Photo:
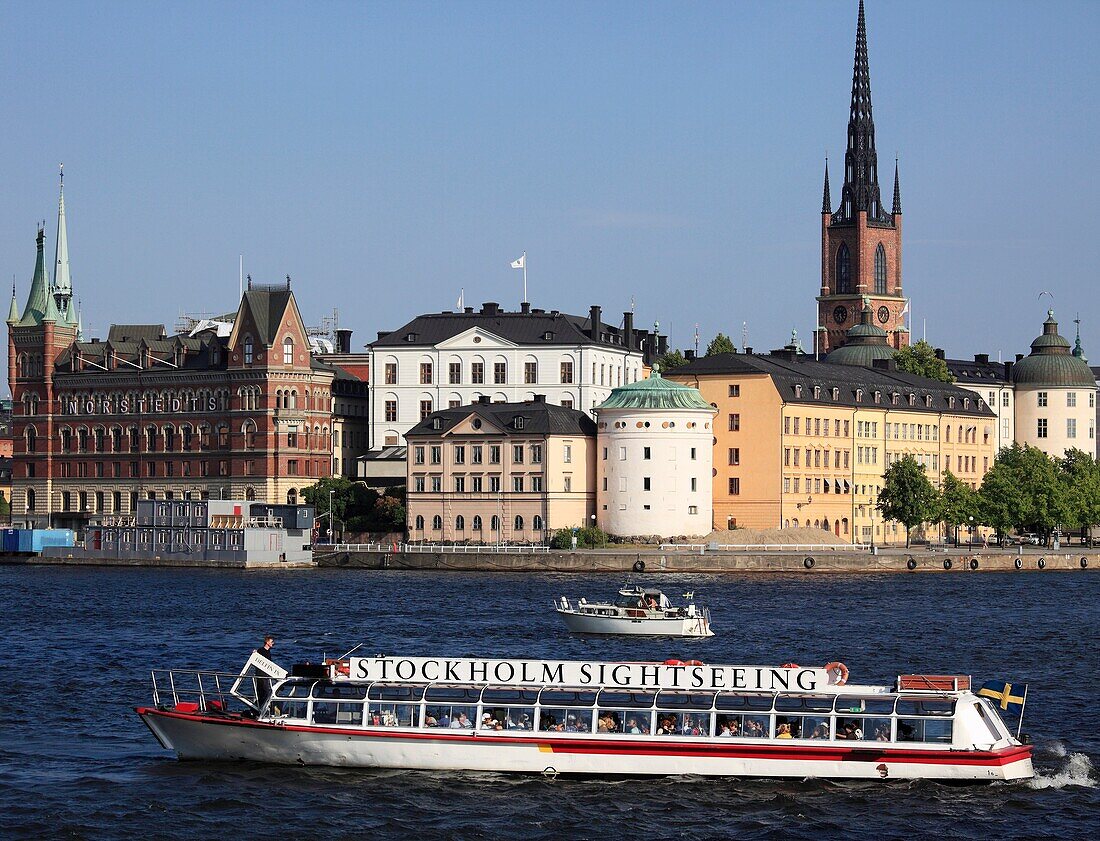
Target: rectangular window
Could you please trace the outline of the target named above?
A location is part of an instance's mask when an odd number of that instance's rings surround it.
[[[783,430],[784,434],[790,434],[790,417],[783,417]]]
[[[697,492],[697,477],[691,477],[690,482],[690,488],[691,492]]]
[[[651,460],[651,447],[647,446],[643,446],[643,460]]]
[[[1044,418],[1037,419],[1037,438],[1047,438],[1048,430],[1048,421]]]
[[[498,362],[493,365],[494,381],[495,384],[506,384],[506,363],[502,362]]]
[[[422,421],[432,414],[432,400],[420,400],[420,420]]]
[[[442,490],[442,476],[432,476],[431,479],[431,488],[433,493],[440,493]]]
[[[530,491],[538,493],[543,491],[543,477],[539,476],[532,476],[530,479]]]
[[[422,446],[418,446],[414,448],[414,464],[425,464],[425,448]]]
[[[524,362],[524,380],[525,384],[537,384],[537,362]]]
[[[1040,407],[1046,407],[1048,404],[1048,392],[1037,392],[1037,405]]]
[[[562,399],[560,405],[564,408],[568,409],[572,409],[574,404],[572,399]]]
[[[483,478],[479,476],[471,477],[471,485],[472,483],[471,491],[474,493],[481,493],[483,490]]]
[[[619,460],[621,461],[626,460],[627,454],[626,447],[620,445],[619,450]]]
[[[729,477],[728,483],[729,495],[739,495],[740,489],[739,478],[735,477]]]
[[[453,449],[454,464],[465,464],[465,445],[455,445]]]
[[[783,493],[790,493],[790,478],[786,477],[783,480]]]
[[[451,362],[448,367],[448,379],[450,384],[461,384],[461,371],[462,367],[460,362]]]
[[[573,366],[573,361],[563,361],[560,365],[560,382],[563,384],[572,384],[574,375]]]
[[[513,445],[513,462],[517,464],[522,464],[524,461],[524,445]]]
[[[513,491],[518,493],[522,493],[524,489],[524,476],[513,476]]]
[[[489,464],[501,464],[501,445],[489,445]]]
[[[651,477],[643,477],[643,491],[651,491]]]
[[[563,444],[563,463],[572,463],[572,449],[571,444]]]
[[[397,363],[386,363],[384,370],[384,384],[393,385],[397,383]]]
[[[740,384],[731,384],[728,388],[728,397],[740,397]]]
[[[820,435],[820,418],[814,418],[814,435]]]
[[[690,450],[690,460],[697,460],[697,448],[693,447]]]
[[[1067,426],[1067,438],[1075,439],[1077,430],[1076,427],[1076,419],[1070,418],[1066,420]]]
[[[386,400],[384,404],[384,413],[385,421],[390,422],[397,422],[397,400]],[[226,446],[223,443],[222,446]]]
[[[289,459],[287,463],[287,471],[288,475],[293,476],[297,476],[298,474],[299,464],[297,459]]]
[[[414,477],[414,486],[415,492],[420,493],[425,492],[425,477],[421,476]]]
[[[794,448],[793,452],[794,458],[794,466],[800,466],[800,455],[801,451],[800,448]]]
[[[441,445],[432,445],[430,448],[430,463],[434,465],[441,464],[442,458],[442,449]]]
[[[499,476],[489,476],[490,486],[490,493],[500,493],[501,487],[501,480]]]
[[[419,367],[420,373],[419,384],[432,384],[433,378],[433,364],[430,362],[422,362]]]
[[[465,493],[465,476],[454,476],[454,489],[456,493]]]
[[[729,431],[739,431],[740,427],[740,417],[739,413],[730,413],[728,419],[729,427]]]
[[[843,431],[844,437],[849,437],[850,433],[850,420],[844,420],[843,425]]]
[[[740,465],[740,452],[739,448],[728,448],[728,464],[732,466]]]
[[[287,444],[288,448],[298,448],[298,439],[297,430],[295,429],[288,431],[287,436]]]
[[[484,384],[484,362],[473,362],[471,365],[471,382],[474,384]]]
[[[800,434],[800,429],[801,417],[794,417],[794,427],[793,434],[798,435]]]
[[[791,466],[791,452],[790,448],[784,448],[784,466]]]
[[[1067,402],[1067,407],[1071,408],[1076,407],[1077,403],[1076,398],[1076,392],[1067,392],[1066,396]]]

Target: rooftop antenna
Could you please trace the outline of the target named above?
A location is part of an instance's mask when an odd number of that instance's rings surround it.
[[[699,349],[699,324],[695,323],[694,339],[695,353],[698,357]]]
[[[631,299],[631,311],[632,315],[635,311],[635,298],[632,294]]]
[[[747,326],[747,322],[743,322],[742,329],[741,346],[742,344],[742,353],[746,353],[748,333]]]

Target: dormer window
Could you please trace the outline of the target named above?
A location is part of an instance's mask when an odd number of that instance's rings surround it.
[[[802,386],[797,383],[794,387],[794,393],[796,398],[801,398],[802,394]]]
[[[283,345],[283,365],[292,365],[294,360],[294,344],[291,337],[287,336],[284,340]]]
[[[405,342],[414,342],[417,340],[418,334],[414,332],[409,332],[411,333],[406,334],[404,338]]]
[[[952,395],[952,397],[948,397],[948,404],[949,408],[954,409],[955,399]]]
[[[915,394],[911,393],[910,393],[908,397],[908,402],[910,406],[914,406],[915,404],[916,398]]]
[[[546,341],[551,341],[554,337],[554,333],[551,331],[545,331],[542,338]]]
[[[442,429],[442,419],[438,417],[433,419],[432,425],[433,429],[438,430]]]
[[[521,416],[517,416],[514,420],[514,428],[521,431],[524,427],[524,418]]]
[[[896,406],[900,404],[900,395],[897,393],[892,393],[891,398],[892,405]]]
[[[879,404],[881,403],[881,392],[877,390],[874,393],[874,403]]]
[[[864,395],[863,389],[857,389],[855,393],[857,402],[862,402]]]
[[[253,356],[254,348],[253,341],[251,336],[246,336],[244,340],[243,349],[243,358],[245,364],[253,364]]]
[[[933,399],[931,395],[925,395],[925,404],[926,408],[932,408]]]
[[[963,408],[965,409],[969,409],[970,407],[970,398],[966,397],[964,398],[963,399]]]
[[[836,401],[839,399],[839,387],[833,387],[831,394],[833,400]]]
[[[820,386],[815,385],[813,389],[813,393],[814,399],[820,399],[821,390]]]

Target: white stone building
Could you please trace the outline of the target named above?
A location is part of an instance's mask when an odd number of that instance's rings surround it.
[[[698,389],[666,380],[656,370],[649,378],[615,388],[608,399],[597,407],[597,525],[607,533],[619,536],[695,536],[708,534],[712,528],[712,501],[713,419],[717,410],[703,399]]]
[[[370,346],[370,450],[404,444],[404,433],[435,411],[477,403],[485,396],[493,402],[519,403],[544,394],[548,403],[585,411],[592,411],[617,386],[638,381],[655,358],[665,350],[665,340],[633,326],[633,313],[624,313],[621,328],[602,322],[600,306],[592,306],[588,318],[537,309],[523,303],[519,312],[506,312],[495,303],[486,303],[479,309],[421,315],[397,330],[381,334]]]

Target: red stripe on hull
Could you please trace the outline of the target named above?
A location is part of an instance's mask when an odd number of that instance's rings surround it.
[[[273,724],[240,717],[203,715],[136,706],[135,711],[142,717],[148,715],[179,719],[203,724],[283,731],[348,735],[373,738],[502,744],[547,745],[556,753],[634,755],[641,756],[687,756],[725,758],[770,759],[814,761],[847,761],[979,766],[1001,766],[1031,758],[1031,745],[1015,746],[994,751],[922,750],[871,747],[855,747],[729,743],[724,740],[719,743],[641,742],[616,739],[560,738],[542,735],[525,737],[498,735],[496,731],[426,732],[352,729]]]

